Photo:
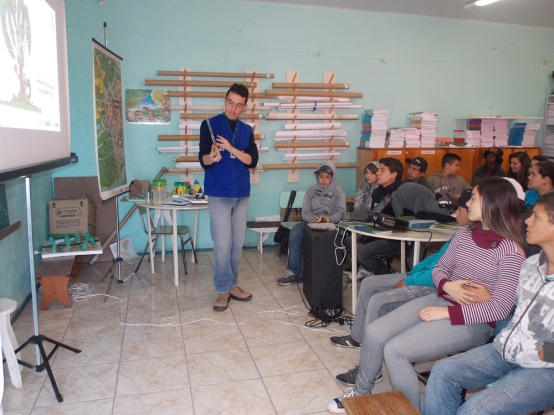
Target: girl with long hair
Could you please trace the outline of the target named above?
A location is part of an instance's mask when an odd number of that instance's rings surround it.
[[[519,274],[524,258],[521,214],[523,203],[511,182],[501,178],[489,178],[482,181],[473,189],[471,199],[467,203],[469,220],[476,223],[472,226],[459,230],[453,238],[450,245],[433,270],[433,280],[436,287],[436,292],[409,302],[376,320],[366,328],[363,337],[358,371],[355,386],[343,397],[370,394],[385,360],[393,389],[402,391],[419,411],[420,405],[420,393],[417,375],[412,364],[433,359],[450,354],[467,350],[485,344],[494,333],[495,322],[505,319],[513,307]],[[329,402],[327,408],[334,413],[345,413],[340,397]]]
[[[519,182],[523,189],[523,190],[527,190],[528,177],[529,173],[529,168],[531,160],[528,154],[524,150],[519,152],[515,152],[510,155],[510,167],[508,171],[507,177],[512,178]]]
[[[554,190],[554,163],[549,161],[541,161],[532,165],[529,170],[528,183],[528,190],[526,192],[525,204],[527,205],[534,206],[539,197]]]

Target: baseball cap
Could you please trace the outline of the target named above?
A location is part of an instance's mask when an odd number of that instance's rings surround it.
[[[472,193],[472,189],[466,189],[461,193],[460,197],[456,198],[452,196],[448,195],[445,197],[454,204],[459,207],[461,207],[467,210],[467,203],[471,198]]]
[[[495,147],[489,147],[484,153],[485,158],[488,154],[492,154],[501,159],[503,156],[503,151],[501,148]]]
[[[423,172],[426,172],[428,165],[427,161],[422,157],[416,157],[412,159],[411,158],[407,158],[406,160],[406,163],[415,165],[419,167],[420,167]]]
[[[331,174],[329,175],[334,175],[333,171],[330,166],[324,165],[320,165],[316,171],[314,171],[315,174],[324,173]]]

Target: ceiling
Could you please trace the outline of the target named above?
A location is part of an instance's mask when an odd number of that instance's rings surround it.
[[[418,15],[479,21],[514,24],[519,25],[554,28],[554,0],[501,0],[496,3],[481,7],[476,6],[468,10],[464,9],[465,4],[470,0],[255,0],[266,2],[337,8],[355,10]]]

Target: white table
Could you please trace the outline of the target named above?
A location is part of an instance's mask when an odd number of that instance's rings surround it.
[[[340,226],[352,232],[351,256],[352,268],[352,313],[355,314],[357,299],[357,240],[356,235],[363,235],[383,239],[387,239],[401,241],[401,272],[406,273],[406,255],[405,242],[414,242],[413,257],[413,267],[419,262],[420,252],[420,246],[421,242],[446,242],[452,237],[455,231],[450,232],[442,231],[439,232],[428,229],[423,229],[420,231],[413,231],[401,232],[397,231],[377,233],[366,232],[355,228],[351,221],[345,226]]]
[[[148,218],[150,218],[150,209],[168,210],[172,212],[173,240],[173,249],[174,253],[173,257],[174,261],[174,270],[175,286],[178,286],[178,267],[177,234],[177,211],[194,211],[195,215],[194,220],[193,243],[196,248],[197,225],[198,219],[198,210],[208,210],[208,203],[200,203],[183,206],[173,205],[164,205],[161,203],[156,203],[152,202],[148,203],[141,203],[137,202],[136,205],[147,209]],[[147,219],[148,227],[148,237],[150,253],[151,257],[155,249],[152,245],[151,226],[151,221]],[[151,258],[150,262],[151,268],[151,273],[154,274],[154,262]],[[190,262],[195,263],[194,254]]]

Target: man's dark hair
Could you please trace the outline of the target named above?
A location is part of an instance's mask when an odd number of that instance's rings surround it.
[[[396,181],[395,179],[396,182],[401,181],[404,170],[403,164],[398,159],[390,157],[385,157],[387,158],[380,158],[379,163],[384,165],[389,168],[390,172],[393,173],[397,172]]]
[[[536,163],[534,167],[537,171],[543,178],[547,177],[550,178],[552,184],[554,187],[554,162],[548,161],[541,161],[537,163]]]
[[[247,102],[249,93],[248,89],[242,84],[234,83],[227,92],[225,97],[227,98],[230,92],[231,93],[232,92],[244,98],[245,98],[245,102]]]
[[[535,155],[535,156],[531,158],[531,160],[535,160],[539,162],[545,161],[549,161],[547,160],[549,159],[541,155]]]
[[[536,203],[536,205],[541,205],[544,209],[546,212],[548,216],[548,222],[552,224],[554,224],[554,193],[550,192],[539,197],[539,198]]]
[[[462,161],[461,157],[459,155],[452,153],[446,153],[441,160],[442,168],[445,168],[446,164],[452,164],[456,161]]]

